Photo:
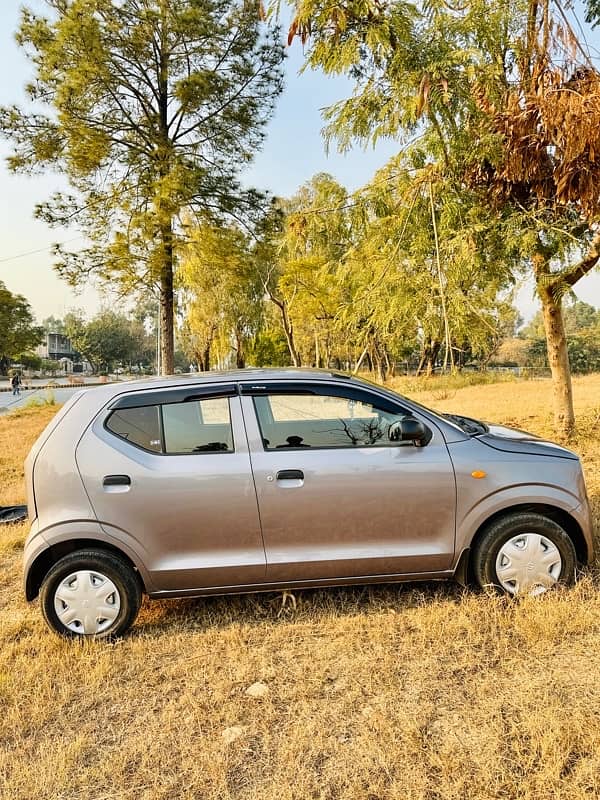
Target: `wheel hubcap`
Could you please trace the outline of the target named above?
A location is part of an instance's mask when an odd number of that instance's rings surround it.
[[[562,560],[558,549],[552,541],[543,535],[532,533],[522,533],[508,540],[499,551],[496,561],[496,572],[499,583],[510,594],[526,593],[532,595],[541,594],[557,582],[560,576],[562,568]]]
[[[71,574],[59,584],[54,597],[54,607],[59,620],[69,631],[82,635],[92,635],[106,632],[116,620],[120,610],[120,594],[114,583],[107,577],[98,572],[86,570],[81,570]]]

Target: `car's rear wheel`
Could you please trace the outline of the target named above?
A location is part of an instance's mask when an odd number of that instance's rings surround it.
[[[557,522],[537,513],[515,513],[495,520],[487,528],[474,548],[472,565],[475,578],[481,587],[491,587],[511,595],[538,595],[558,584],[572,584],[575,578],[576,568],[576,555],[573,543],[567,533]]]
[[[133,568],[117,555],[100,550],[90,549],[69,554],[58,561],[50,570],[43,581],[40,593],[40,599],[43,615],[48,625],[60,635],[75,638],[108,638],[122,636],[134,622],[141,603],[141,587]]]

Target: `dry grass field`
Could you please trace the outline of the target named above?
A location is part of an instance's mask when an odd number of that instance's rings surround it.
[[[279,595],[146,603],[130,636],[114,644],[64,642],[44,627],[36,604],[28,607],[20,593],[20,552],[25,526],[0,528],[0,799],[5,800],[400,800],[537,800],[600,797],[600,578],[590,569],[575,588],[515,602],[447,585],[388,586],[298,593],[298,609],[282,608]],[[424,403],[549,434],[550,383],[532,380],[413,395]],[[46,408],[0,419],[0,505],[23,501],[21,460],[35,436],[54,413]],[[583,455],[598,531],[600,527],[600,375],[574,382],[581,431],[573,446]],[[256,681],[267,686],[260,697],[245,692]]]

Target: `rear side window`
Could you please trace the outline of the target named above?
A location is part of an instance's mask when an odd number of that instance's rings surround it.
[[[228,398],[209,398],[211,399],[162,406],[162,413],[165,443],[165,452],[175,454],[213,452],[225,452],[233,450],[233,441]]]
[[[159,406],[147,406],[136,408],[125,408],[114,411],[106,423],[107,428],[121,438],[139,447],[152,452],[161,453],[161,438],[159,412]]]
[[[229,402],[228,398],[220,397],[180,403],[167,403],[160,405],[115,409],[105,424],[108,430],[125,440],[150,452],[172,454],[190,454],[234,452]]]

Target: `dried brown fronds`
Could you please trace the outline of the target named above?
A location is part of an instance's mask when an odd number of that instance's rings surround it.
[[[485,188],[496,204],[515,202],[524,207],[573,207],[590,221],[600,217],[600,73],[591,63],[581,64],[574,58],[582,48],[571,30],[557,25],[552,46],[542,35],[521,63],[519,75],[511,81],[499,108],[490,99],[485,87],[476,81],[471,91],[476,107],[483,112],[485,129],[499,138],[501,155],[494,165],[488,162],[469,167],[467,178],[472,185]],[[565,62],[553,62],[551,53],[557,42],[571,55]]]

